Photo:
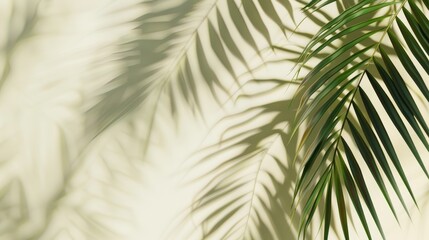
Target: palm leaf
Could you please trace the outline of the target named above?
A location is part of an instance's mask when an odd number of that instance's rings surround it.
[[[421,94],[427,100],[428,90],[424,80],[429,72],[428,52],[429,20],[421,9],[427,10],[427,1],[406,0],[402,1],[375,1],[363,0],[345,9],[336,17],[324,25],[314,36],[303,52],[301,61],[305,63],[316,57],[319,53],[328,52],[328,56],[323,58],[311,72],[304,78],[299,89],[302,94],[300,98],[300,108],[297,119],[298,127],[311,118],[305,129],[305,133],[301,139],[302,144],[313,146],[305,153],[304,167],[300,175],[295,194],[310,195],[306,203],[309,209],[317,208],[321,204],[319,195],[325,195],[329,200],[335,192],[342,227],[345,240],[349,238],[348,215],[344,207],[344,199],[350,199],[368,236],[371,240],[373,236],[368,227],[368,218],[363,212],[362,198],[383,239],[382,227],[361,169],[367,167],[395,217],[397,212],[387,185],[390,185],[399,201],[408,213],[405,201],[391,166],[395,169],[413,201],[417,205],[413,192],[390,137],[396,130],[411,151],[424,172],[428,176],[425,165],[420,155],[419,144],[423,145],[426,151],[429,150],[427,139],[429,135],[427,123],[416,99]],[[323,8],[334,1],[313,0],[306,5],[306,10]],[[396,129],[387,129],[385,122],[381,120],[380,111],[386,112]],[[303,212],[302,229],[312,220],[311,211]],[[325,240],[329,236],[330,212],[325,219]],[[369,97],[370,87],[364,84],[367,80],[377,96]],[[337,48],[330,49],[329,44],[340,44]],[[406,22],[411,26],[412,32],[406,27]],[[324,206],[325,210],[330,211],[331,207]],[[376,102],[380,102],[382,107],[377,107]],[[413,139],[411,131],[418,137]],[[398,57],[400,61],[395,61],[393,57]],[[311,192],[303,186],[311,187]],[[418,92],[412,90],[416,85]],[[311,197],[317,191],[317,197]]]

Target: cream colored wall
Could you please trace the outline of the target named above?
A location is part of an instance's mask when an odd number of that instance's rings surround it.
[[[196,158],[193,153],[201,147],[217,139],[220,127],[212,128],[218,120],[230,113],[237,112],[259,101],[266,101],[266,98],[249,101],[227,102],[223,111],[207,100],[205,121],[186,115],[182,116],[176,131],[171,123],[162,123],[155,128],[155,140],[149,147],[149,154],[145,156],[141,150],[145,140],[145,109],[141,108],[125,118],[101,135],[98,140],[88,145],[84,138],[85,110],[95,98],[97,90],[121,70],[121,65],[114,61],[112,54],[120,48],[119,43],[133,36],[133,24],[131,20],[147,10],[142,6],[136,7],[137,0],[1,0],[0,5],[0,73],[7,74],[0,93],[0,195],[5,194],[0,201],[1,206],[11,206],[0,211],[0,239],[114,239],[131,239],[158,240],[170,236],[173,240],[188,239],[185,235],[167,235],[179,222],[184,210],[191,204],[197,192],[205,185],[201,182],[185,183],[199,172],[189,170]],[[398,210],[401,226],[399,227],[373,183],[370,187],[376,197],[376,205],[388,239],[429,239],[428,221],[429,207],[425,205],[428,198],[429,185],[416,163],[407,159],[413,158],[396,135],[394,139],[405,168],[420,204],[420,211],[411,207],[411,223],[404,211]],[[26,17],[25,10],[31,11],[38,8],[41,21],[22,39],[15,39]],[[254,75],[268,74],[282,76],[292,66],[269,64]],[[357,235],[352,239],[366,239],[361,228],[357,223]],[[277,59],[276,54],[264,54],[265,59]],[[181,228],[191,228],[192,224],[179,224]],[[94,67],[100,60],[104,60],[102,67]],[[245,92],[251,92],[256,89],[250,85]],[[285,96],[280,92],[271,97]],[[298,20],[300,12],[297,8],[296,15]],[[310,24],[306,31],[313,31]],[[411,199],[405,198],[411,206]],[[244,76],[243,82],[250,76]],[[257,58],[253,65],[258,65]]]

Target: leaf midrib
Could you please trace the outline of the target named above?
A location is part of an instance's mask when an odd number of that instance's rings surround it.
[[[376,45],[372,54],[365,65],[362,69],[363,72],[362,72],[357,84],[351,96],[349,104],[346,111],[344,115],[344,118],[337,138],[335,144],[336,144],[333,159],[335,159],[337,151],[338,151],[339,143],[340,138],[341,140],[342,133],[345,127],[346,119],[347,119],[350,112],[351,107],[357,92],[365,74],[365,72],[370,65],[370,63],[373,63],[375,55],[379,52],[379,49],[383,40],[388,32],[388,31],[392,26],[398,15],[402,10],[405,5],[408,1],[409,0],[404,0],[396,11],[389,20],[384,31],[383,31],[382,35]]]
[[[214,0],[214,2],[194,30],[190,36],[187,40],[186,43],[180,51],[176,58],[172,61],[171,68],[166,72],[165,77],[162,77],[162,82],[157,91],[155,104],[152,109],[150,116],[148,129],[149,129],[146,135],[146,140],[143,146],[143,153],[146,154],[149,146],[149,139],[151,138],[153,126],[155,122],[156,116],[156,112],[161,99],[162,94],[172,76],[175,72],[177,68],[185,58],[190,47],[194,41],[195,37],[204,22],[205,23],[207,21],[211,13],[216,6],[219,0]]]

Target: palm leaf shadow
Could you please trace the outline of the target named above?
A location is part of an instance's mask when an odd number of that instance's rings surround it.
[[[228,97],[240,87],[240,76],[251,73],[252,69],[250,63],[253,59],[249,58],[249,53],[262,58],[260,49],[271,44],[271,35],[273,30],[266,28],[267,22],[263,15],[267,15],[282,31],[284,27],[272,0],[259,0],[260,9],[250,0],[239,6],[233,1],[224,1],[216,0],[204,2],[196,0],[181,1],[173,5],[174,1],[154,0],[140,3],[149,11],[133,21],[137,25],[133,33],[138,37],[132,36],[119,46],[123,50],[117,52],[117,61],[123,65],[123,69],[119,75],[106,83],[101,91],[94,96],[95,104],[88,107],[87,129],[89,139],[94,138],[122,118],[137,109],[147,112],[147,139],[149,144],[152,131],[156,125],[157,115],[162,115],[163,119],[172,118],[173,122],[178,119],[177,115],[184,105],[196,115],[204,115],[202,96],[211,98],[221,104],[221,99]],[[244,45],[239,47],[238,40],[244,41],[249,49],[245,51]],[[266,42],[257,40],[258,33],[264,36]],[[280,3],[287,11],[291,11],[289,4]],[[220,66],[211,64],[213,60],[219,62]],[[245,21],[250,18],[250,22]]]
[[[218,123],[224,130],[219,142],[209,146],[201,151],[196,158],[198,162],[189,171],[195,171],[197,176],[192,181],[205,182],[204,187],[196,198],[188,216],[177,225],[182,225],[187,221],[192,221],[196,228],[189,235],[200,234],[202,239],[216,238],[223,239],[288,239],[297,237],[299,227],[300,214],[292,208],[294,195],[294,189],[299,171],[298,160],[294,161],[296,157],[297,139],[287,129],[288,125],[294,122],[298,102],[291,100],[274,100],[274,101],[252,107],[238,113],[230,115]],[[283,88],[293,83],[276,79],[275,81],[265,80],[257,81],[253,83],[260,85],[274,82],[278,83],[271,91],[267,90],[264,95],[272,94],[273,90]],[[314,229],[309,227],[306,231],[306,236],[313,237]],[[270,116],[269,120],[259,121],[261,116]],[[317,215],[323,214],[321,209]],[[300,202],[297,207],[302,207]]]

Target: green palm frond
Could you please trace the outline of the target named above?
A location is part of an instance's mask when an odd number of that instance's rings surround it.
[[[349,238],[349,215],[345,201],[350,199],[368,237],[372,240],[372,234],[369,229],[369,219],[363,207],[367,208],[382,237],[385,238],[379,216],[367,186],[368,179],[363,175],[362,170],[367,167],[395,217],[396,212],[389,189],[389,184],[407,212],[407,207],[392,167],[393,166],[415,204],[416,202],[413,192],[391,139],[391,135],[398,132],[427,176],[425,164],[420,156],[419,143],[429,150],[428,140],[429,130],[417,98],[421,95],[428,101],[429,92],[424,79],[429,75],[429,20],[424,12],[428,10],[428,1],[405,0],[401,1],[375,1],[363,0],[347,8],[336,17],[324,25],[307,46],[302,55],[302,61],[306,63],[320,53],[329,52],[304,79],[300,87],[300,108],[297,121],[299,127],[306,121],[304,133],[300,143],[311,147],[305,154],[304,166],[298,181],[295,195],[308,196],[303,210],[301,226],[302,231],[310,222],[314,212],[318,206],[328,212],[333,208],[337,208],[345,239]],[[320,9],[334,1],[321,1],[313,0],[307,4],[306,9]],[[325,215],[324,238],[328,238],[331,213]],[[385,120],[379,116],[385,111],[395,128],[389,130]],[[328,201],[323,206],[320,199],[324,196]],[[330,48],[330,44],[337,44],[341,42],[336,48]],[[372,90],[377,97],[369,98]]]
[[[429,0],[181,0],[75,1],[8,0],[0,3],[0,9],[4,36],[0,36],[0,129],[0,166],[2,170],[0,185],[0,239],[157,239],[165,236],[167,222],[181,208],[186,207],[170,239],[261,239],[265,240],[353,238],[353,228],[366,239],[388,238],[385,219],[400,221],[402,212],[411,216],[410,203],[417,209],[427,193],[419,193],[408,164],[413,163],[421,175],[429,178],[425,160],[429,152],[429,87]],[[193,155],[185,163],[186,176],[182,176],[179,161],[192,151]],[[181,176],[189,184],[177,191]],[[402,156],[412,156],[412,162]]]

